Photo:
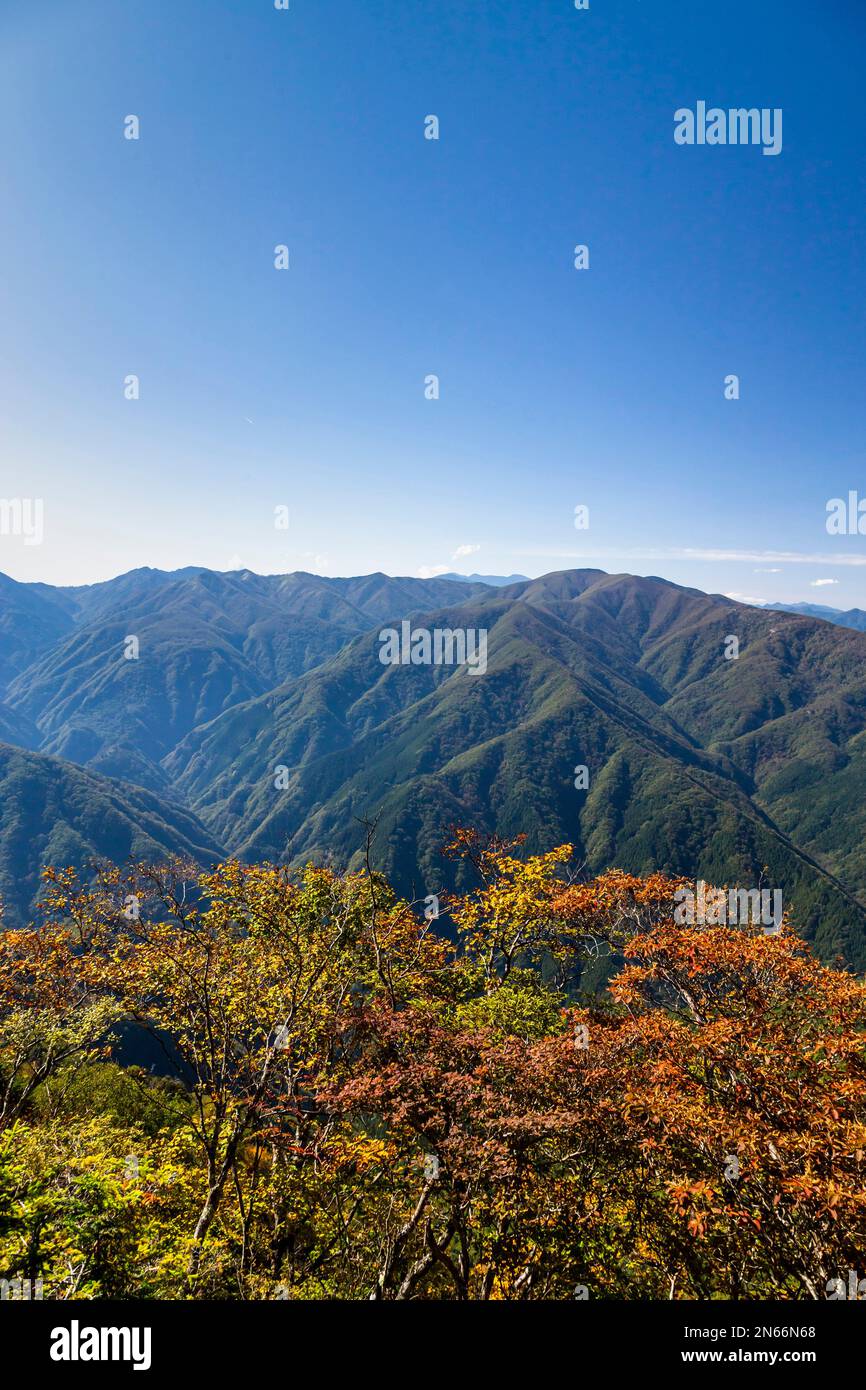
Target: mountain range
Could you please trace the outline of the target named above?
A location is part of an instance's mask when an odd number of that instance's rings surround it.
[[[850,627],[860,631],[866,631],[866,611],[858,608],[847,610],[840,610],[821,605],[807,603],[791,604],[772,603],[766,606],[776,611],[787,612],[792,612],[821,619],[838,625]]]
[[[575,570],[493,584],[478,578],[267,576],[191,568],[171,573],[141,569],[102,584],[64,589],[0,578],[0,779],[0,884],[8,924],[24,920],[33,910],[41,864],[185,854],[204,864],[226,854],[298,864],[312,860],[349,868],[361,862],[366,820],[377,818],[374,858],[403,891],[417,898],[467,884],[463,870],[439,853],[454,824],[525,837],[530,851],[570,841],[588,873],[614,865],[637,872],[661,869],[723,883],[781,888],[801,932],[828,958],[840,954],[860,969],[866,962],[866,634],[807,615],[752,607],[653,578]],[[462,665],[382,664],[380,632],[407,620],[416,629],[486,631],[487,670],[475,675]]]
[[[469,575],[462,575],[455,572],[447,572],[438,577],[445,579],[466,583],[481,583],[493,587],[503,587],[527,580],[527,576],[515,573],[509,576],[500,576],[480,575],[476,573]]]

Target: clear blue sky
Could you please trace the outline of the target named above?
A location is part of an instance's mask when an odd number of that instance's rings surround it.
[[[293,0],[287,13],[255,0],[0,0],[0,216],[2,496],[44,498],[45,543],[0,535],[0,569],[18,578],[85,583],[140,565],[416,574],[437,568],[532,574],[582,564],[648,574],[738,595],[866,606],[866,537],[827,536],[826,500],[866,486],[864,193],[866,9],[858,0],[592,0],[588,12],[561,0]],[[752,147],[677,147],[674,110],[697,104],[783,108],[784,147],[775,159]],[[573,269],[574,244],[590,245],[590,271]],[[273,269],[275,244],[290,246],[291,269]],[[574,530],[574,505],[590,506],[590,530]],[[724,400],[726,374],[740,375],[741,399]],[[141,400],[124,400],[123,379],[140,376]],[[128,113],[141,119],[140,141],[122,138]],[[425,400],[424,377],[440,376],[441,399]],[[427,114],[441,121],[439,142],[423,139]],[[273,528],[277,505],[290,507],[289,531]]]

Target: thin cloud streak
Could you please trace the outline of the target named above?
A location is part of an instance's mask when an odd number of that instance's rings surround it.
[[[542,558],[586,561],[591,559],[652,560],[703,560],[711,562],[742,562],[752,564],[760,562],[773,562],[779,564],[804,564],[838,566],[866,567],[866,555],[828,555],[824,553],[807,553],[776,551],[748,551],[701,548],[675,548],[671,547],[622,550],[600,549],[577,552],[545,550],[517,550],[511,553],[522,558]]]

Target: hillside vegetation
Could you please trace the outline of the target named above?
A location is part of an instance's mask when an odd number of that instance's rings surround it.
[[[42,928],[0,933],[0,1277],[42,1281],[45,1298],[472,1299],[818,1299],[860,1264],[866,1236],[863,1154],[866,1149],[866,986],[821,964],[786,924],[770,934],[755,924],[700,929],[679,924],[677,880],[612,872],[587,883],[568,878],[569,845],[536,855],[460,832],[449,852],[473,865],[479,887],[447,903],[451,940],[376,875],[310,869],[295,879],[279,868],[228,863],[209,874],[143,868],[127,881],[116,871],[85,891],[70,871],[49,872]],[[132,1026],[159,1041],[163,1075],[122,1064],[117,1030]],[[582,996],[579,981],[612,956],[626,963],[607,993]]]
[[[617,866],[639,875],[658,871],[781,891],[800,930],[824,959],[866,966],[866,634],[803,615],[753,608],[658,580],[579,569],[494,587],[475,581],[225,574],[193,569],[170,574],[138,570],[102,585],[70,590],[5,582],[0,595],[9,679],[0,708],[0,736],[30,751],[29,770],[46,787],[63,765],[37,762],[46,755],[65,760],[64,786],[75,784],[77,767],[115,780],[76,798],[40,794],[25,812],[12,785],[0,808],[4,882],[14,922],[31,912],[46,847],[64,842],[63,861],[88,871],[92,856],[107,855],[93,817],[83,824],[73,809],[106,795],[124,800],[128,822],[139,822],[144,787],[151,819],[129,838],[193,856],[202,864],[227,852],[250,863],[271,859],[299,871],[309,860],[345,871],[363,865],[365,821],[378,817],[375,863],[404,895],[466,888],[465,868],[443,860],[438,850],[456,823],[497,835],[527,834],[530,850],[567,840],[592,874]],[[484,630],[488,635],[488,670],[477,677],[458,666],[381,664],[379,631],[410,616],[417,627]],[[139,644],[136,660],[123,655],[130,634]],[[575,787],[576,768],[585,766],[588,786]],[[725,657],[732,635],[739,644],[735,660]]]

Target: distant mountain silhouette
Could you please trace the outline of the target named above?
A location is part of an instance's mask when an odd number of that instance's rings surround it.
[[[823,620],[839,625],[849,627],[859,631],[866,631],[866,611],[856,608],[849,610],[840,610],[820,605],[805,603],[789,605],[774,603],[765,606],[779,612],[793,612]]]
[[[495,576],[474,574],[465,576],[455,572],[443,573],[440,578],[448,580],[469,583],[480,583],[494,587],[501,587],[510,585],[527,579],[525,575],[515,574],[508,576]]]

